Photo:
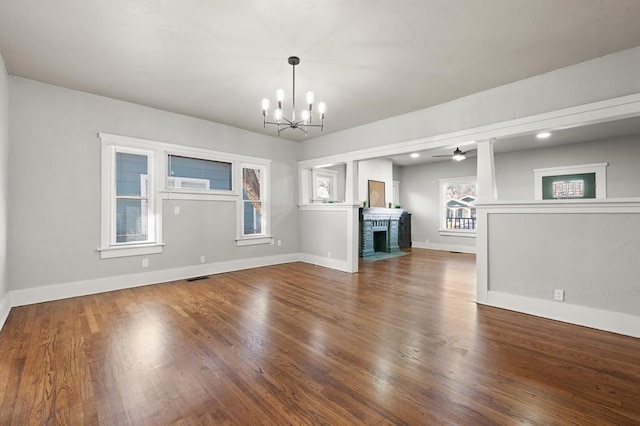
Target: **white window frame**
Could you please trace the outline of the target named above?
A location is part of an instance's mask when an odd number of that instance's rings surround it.
[[[270,162],[243,162],[239,165],[237,174],[238,188],[243,188],[243,168],[250,168],[260,170],[260,201],[262,205],[262,234],[244,235],[244,206],[245,200],[243,200],[242,189],[238,190],[239,193],[237,205],[237,231],[236,246],[246,246],[264,244],[271,244],[273,240],[271,233],[270,193]]]
[[[338,172],[334,170],[329,170],[319,168],[321,169],[313,169],[312,174],[312,202],[332,202],[337,201],[337,180]],[[325,199],[318,196],[317,190],[318,184],[318,179],[322,177],[330,179],[330,191],[329,198]]]
[[[101,179],[101,244],[98,250],[102,259],[139,255],[154,254],[161,253],[163,249],[161,219],[162,203],[157,195],[155,173],[157,157],[153,150],[142,147],[138,144],[130,143],[101,135],[102,142]],[[130,242],[120,243],[116,242],[116,153],[126,153],[146,156],[148,160],[147,181],[148,192],[146,196],[148,203],[147,232],[148,240],[141,242]]]
[[[599,163],[576,165],[534,169],[534,196],[535,200],[543,200],[543,196],[542,183],[543,177],[550,176],[573,175],[578,174],[595,173],[596,177],[595,186],[596,184],[596,199],[606,199],[607,195],[606,190],[607,186],[606,181],[606,170],[608,163]],[[551,200],[554,202],[561,202],[564,200]]]
[[[439,185],[439,235],[444,236],[453,236],[475,238],[476,236],[476,229],[472,230],[468,230],[446,229],[446,216],[447,208],[446,193],[444,190],[444,185],[455,184],[461,184],[475,182],[477,187],[477,176],[464,176],[466,177],[446,178],[438,179]]]
[[[162,231],[162,200],[190,200],[235,202],[237,206],[236,224],[237,228],[236,239],[237,246],[245,246],[272,243],[273,239],[271,235],[270,176],[271,160],[227,153],[105,133],[98,134],[101,140],[101,239],[98,251],[102,259],[120,257],[162,253],[164,245]],[[115,149],[125,150],[150,156],[148,173],[149,187],[150,218],[153,228],[148,235],[155,235],[154,241],[113,244],[111,234],[115,235],[115,220],[111,211],[115,211]],[[173,155],[232,163],[232,190],[206,190],[175,188],[170,188],[168,184],[168,155]],[[258,235],[243,236],[243,208],[242,191],[237,188],[242,188],[242,168],[246,166],[261,169],[261,194],[263,206],[263,233]]]

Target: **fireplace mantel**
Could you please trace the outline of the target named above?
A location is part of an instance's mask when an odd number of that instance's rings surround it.
[[[372,208],[361,208],[361,217],[365,220],[390,219],[399,220],[404,210],[403,209],[389,208],[383,208],[376,207]]]

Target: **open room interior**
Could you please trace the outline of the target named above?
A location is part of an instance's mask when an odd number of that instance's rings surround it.
[[[90,4],[64,1],[0,2],[0,383],[0,424],[375,424],[511,424],[631,424],[640,422],[640,35],[640,1],[634,0],[448,2],[364,3],[283,2],[282,8],[253,0],[241,6],[226,2],[130,3],[99,1]]]

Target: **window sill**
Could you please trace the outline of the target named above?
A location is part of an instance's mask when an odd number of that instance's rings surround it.
[[[163,252],[164,243],[152,243],[148,244],[141,244],[121,246],[116,246],[96,249],[100,254],[100,258],[104,259],[124,257],[153,254],[159,254]]]
[[[452,236],[461,237],[472,238],[476,238],[476,230],[462,230],[444,229],[440,229],[439,231],[439,235],[442,236]]]
[[[273,236],[259,236],[255,237],[247,237],[236,239],[236,244],[238,247],[256,245],[267,244],[271,244],[273,240]]]

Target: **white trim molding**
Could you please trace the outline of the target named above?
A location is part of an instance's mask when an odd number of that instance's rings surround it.
[[[425,242],[412,242],[412,248],[425,249],[443,251],[464,253],[475,254],[476,252],[476,247],[474,246],[459,245],[453,244],[445,244]]]
[[[554,129],[567,128],[582,126],[620,119],[640,116],[640,93],[618,97],[554,111],[469,129],[426,137],[387,145],[299,161],[298,165],[300,170],[313,168],[322,165],[335,164],[410,153],[416,151],[445,148],[470,142],[487,140]]]
[[[0,302],[0,331],[2,330],[3,326],[8,318],[11,308],[10,292],[9,292],[4,295],[4,296]]]
[[[124,289],[170,282],[198,276],[211,275],[275,265],[297,262],[303,262],[351,273],[352,265],[349,261],[330,259],[299,253],[291,253],[282,255],[234,260],[215,263],[203,264],[165,270],[151,271],[143,273],[56,284],[9,291],[0,302],[0,331],[6,321],[12,307],[21,306],[113,291]]]
[[[533,315],[549,319],[611,332],[634,337],[640,338],[640,317],[628,314],[557,302],[492,291],[488,291],[487,300],[481,304],[485,305]]]
[[[10,299],[12,307],[57,300],[73,297],[88,295],[117,290],[180,280],[196,276],[211,275],[241,270],[294,262],[299,261],[300,255],[296,253],[265,257],[242,259],[215,263],[203,264],[165,270],[151,271],[143,273],[72,282],[10,291]]]

